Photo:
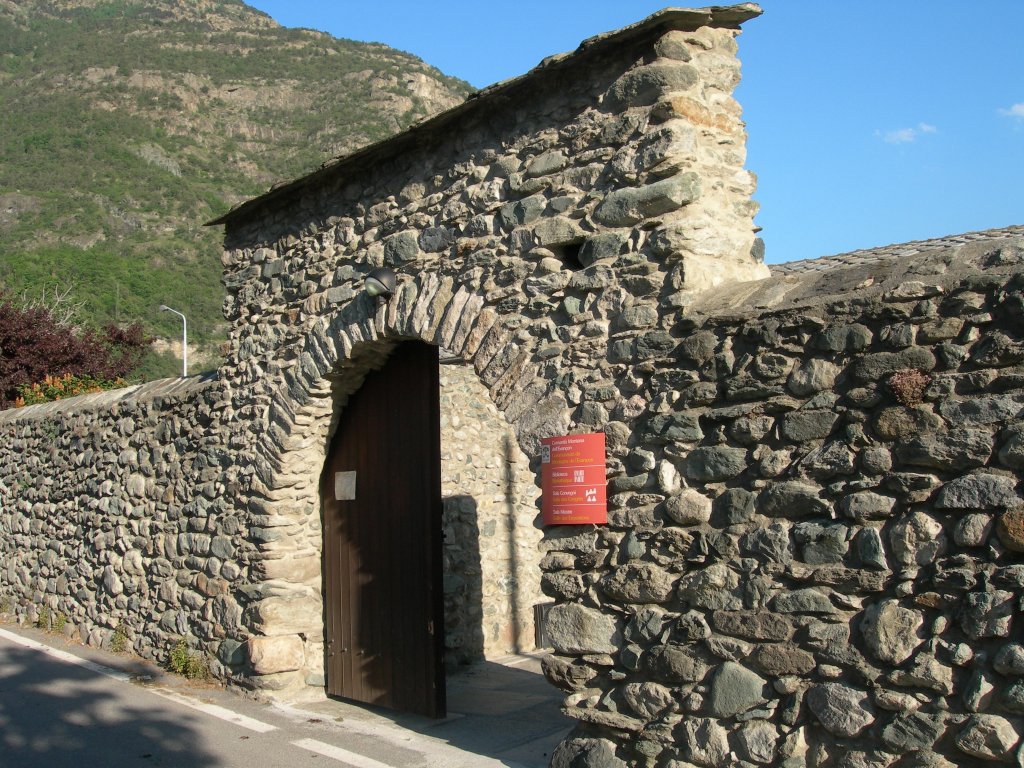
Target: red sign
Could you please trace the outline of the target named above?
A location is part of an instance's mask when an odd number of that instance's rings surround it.
[[[541,448],[543,524],[607,524],[606,476],[605,465],[605,433],[560,436],[542,439]]]

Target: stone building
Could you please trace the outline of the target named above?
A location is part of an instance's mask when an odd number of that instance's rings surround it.
[[[217,374],[1,413],[0,594],[25,616],[55,610],[92,643],[123,636],[138,653],[159,657],[182,636],[233,683],[285,698],[328,690],[357,666],[333,667],[358,632],[335,602],[367,605],[367,625],[389,626],[372,606],[406,605],[411,593],[442,606],[450,663],[532,647],[534,605],[549,600],[547,678],[565,692],[565,710],[581,724],[553,757],[557,766],[941,766],[1020,762],[1024,685],[1020,590],[1024,583],[1024,339],[1024,226],[766,268],[760,259],[736,87],[738,26],[761,10],[747,5],[666,12],[598,38],[405,133],[325,166],[225,214],[224,279],[232,352]],[[608,525],[540,527],[536,520],[540,438],[594,430],[607,436]],[[437,457],[446,501],[414,532],[384,510],[409,486],[397,466],[379,478],[356,460],[422,444]],[[360,500],[381,511],[381,531],[334,555],[324,543],[353,523],[332,505]],[[393,295],[379,300],[363,291],[367,274],[386,265],[399,276]],[[373,701],[405,683],[378,670],[355,684]],[[415,643],[405,650],[409,677],[439,660]],[[404,542],[393,576],[365,566],[391,554],[389,535]],[[427,613],[423,647],[442,637]],[[435,411],[440,439],[425,420]]]

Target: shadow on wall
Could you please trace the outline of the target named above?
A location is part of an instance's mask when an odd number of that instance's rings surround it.
[[[515,456],[517,448],[511,435],[507,431],[503,438],[503,459],[502,468],[503,474],[504,510],[511,529],[508,539],[508,555],[510,583],[509,588],[512,595],[511,617],[514,634],[513,640],[513,650],[517,653],[536,650],[531,635],[533,634],[532,613],[532,603],[539,595],[531,596],[528,591],[524,594],[522,581],[530,577],[520,567],[529,567],[535,563],[521,564],[519,548],[520,528],[524,523],[518,514],[517,500],[519,492],[515,470],[516,462]],[[528,522],[531,527],[540,528],[540,517]],[[538,561],[533,576],[539,579],[540,571]]]
[[[445,620],[445,654],[446,666],[449,670],[483,660],[484,654],[482,569],[480,555],[480,536],[477,500],[469,495],[455,495],[443,498],[443,577]]]
[[[0,765],[15,767],[77,768],[94,765],[110,768],[145,765],[186,765],[192,768],[213,768],[223,762],[203,748],[199,728],[201,715],[183,711],[163,712],[155,703],[153,707],[139,706],[136,689],[125,685],[126,693],[114,693],[108,690],[109,681],[88,670],[56,661],[29,650],[3,645],[0,649]]]

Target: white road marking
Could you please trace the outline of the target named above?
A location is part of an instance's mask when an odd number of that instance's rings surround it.
[[[322,742],[312,739],[303,739],[291,743],[296,746],[350,765],[354,768],[395,768],[395,767],[368,757]]]
[[[0,629],[0,637],[22,646],[45,654],[55,659],[82,667],[122,682],[130,682],[131,676],[127,674],[79,657],[69,653],[52,648],[46,645],[10,632]]]
[[[170,690],[147,687],[150,692],[156,695],[193,709],[258,733],[264,733],[277,730],[276,726],[242,715],[220,706],[199,701]]]
[[[262,733],[276,730],[276,726],[271,725],[237,713],[222,707],[197,701],[188,697],[166,689],[159,689],[146,686],[146,690],[153,694],[255,732]],[[54,659],[81,667],[121,682],[132,682],[132,676],[128,674],[57,649],[52,648],[42,643],[21,636],[0,628],[0,637],[22,646],[42,653]]]
[[[342,731],[370,738],[380,743],[414,755],[402,758],[398,765],[423,764],[436,768],[526,768],[520,763],[508,760],[501,760],[462,750],[452,746],[444,739],[404,728],[381,716],[360,711],[354,716],[346,716],[343,723],[338,726],[328,723],[328,727],[336,727]],[[277,703],[272,704],[278,713],[298,722],[308,722],[311,716],[317,717],[323,715],[312,709],[302,709],[301,705]]]

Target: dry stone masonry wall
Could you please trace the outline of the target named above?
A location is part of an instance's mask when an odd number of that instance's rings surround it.
[[[718,281],[767,275],[755,249],[751,176],[744,168],[744,130],[732,92],[738,80],[737,23],[755,13],[750,8],[719,12],[670,12],[649,23],[589,43],[573,56],[553,59],[522,80],[502,85],[430,123],[245,204],[226,216],[225,315],[233,322],[231,355],[220,373],[232,391],[232,445],[250,459],[239,472],[239,508],[273,510],[276,538],[260,543],[265,596],[251,611],[261,617],[248,644],[304,649],[299,663],[261,665],[248,680],[262,690],[291,691],[322,683],[323,629],[307,618],[322,616],[317,482],[332,424],[368,368],[381,364],[395,339],[417,338],[440,346],[473,367],[491,402],[515,429],[520,450],[533,457],[541,437],[574,428],[600,429],[608,415],[600,400],[615,399],[634,359],[648,360],[673,343],[668,317]],[[398,271],[400,284],[391,300],[379,307],[361,291],[367,272],[383,264]]]
[[[46,605],[95,643],[123,633],[138,652],[157,657],[181,635],[214,659],[214,671],[239,684],[287,698],[324,689],[320,482],[327,446],[348,397],[401,339],[423,339],[465,366],[444,366],[449,614],[479,609],[480,623],[448,621],[453,660],[529,647],[529,608],[539,598],[556,601],[546,628],[555,648],[544,669],[580,726],[553,756],[553,766],[858,768],[1022,764],[1024,725],[1024,502],[1024,233],[1013,228],[915,248],[882,261],[868,253],[767,274],[754,235],[753,177],[744,168],[744,130],[735,100],[737,26],[760,10],[747,6],[668,12],[598,39],[413,130],[270,192],[226,215],[225,314],[232,324],[230,355],[216,379],[0,413],[0,596],[29,618]],[[608,437],[609,525],[547,528],[534,554],[538,441],[547,435],[600,430]],[[385,264],[398,272],[398,290],[379,304],[361,291],[365,275]],[[541,598],[520,564],[539,559]]]
[[[239,518],[227,500],[231,492],[229,459],[221,438],[226,400],[215,377],[154,382],[141,387],[0,412],[0,600],[21,619],[57,628],[92,644],[125,649],[160,660],[183,637],[194,653],[209,659],[215,673],[226,673],[220,658],[231,662],[239,634],[251,552],[249,520]]]
[[[543,587],[557,602],[550,627],[557,653],[544,663],[549,679],[566,691],[569,710],[593,730],[563,745],[557,765],[605,765],[964,766],[1020,762],[1022,737],[1024,537],[1021,473],[1024,465],[1024,239],[1020,236],[927,255],[905,274],[875,287],[771,312],[720,301],[716,313],[681,320],[679,344],[654,361],[650,381],[671,381],[639,393],[650,405],[633,420],[609,423],[605,430],[630,437],[613,447],[610,526],[546,532]],[[855,277],[838,271],[835,282]],[[751,287],[767,296],[772,286]]]

